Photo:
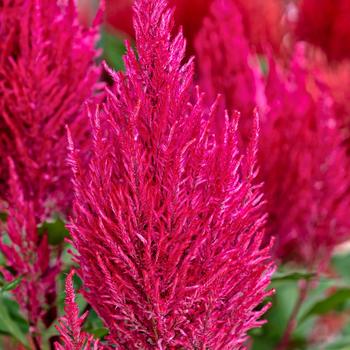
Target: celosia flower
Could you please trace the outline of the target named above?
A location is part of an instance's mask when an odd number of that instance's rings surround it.
[[[5,0],[0,2],[0,201],[5,202],[8,213],[7,227],[2,230],[7,233],[9,242],[4,239],[6,233],[2,234],[0,249],[5,256],[11,272],[3,271],[8,280],[22,276],[22,281],[14,294],[30,324],[30,331],[36,346],[40,347],[40,338],[37,334],[39,321],[43,321],[44,325],[49,326],[56,316],[55,299],[55,280],[60,268],[60,248],[49,248],[47,233],[38,231],[38,226],[56,211],[65,211],[71,204],[71,186],[70,173],[67,164],[67,146],[65,126],[69,125],[77,141],[82,147],[86,139],[87,123],[81,113],[82,102],[93,93],[100,71],[94,66],[96,29],[83,29],[79,26],[74,1],[60,2],[49,0]]]
[[[191,50],[194,38],[200,27],[203,19],[208,13],[210,4],[212,0],[191,0],[191,2],[184,0],[169,0],[169,5],[175,7],[175,20],[177,24],[183,26],[185,36],[189,43]],[[132,8],[133,0],[108,0],[106,3],[106,20],[110,28],[116,29],[134,38],[135,34],[132,22]]]
[[[348,156],[350,155],[350,60],[345,60],[336,65],[329,65],[326,59],[321,55],[315,55],[315,50],[312,50],[312,60],[310,60],[310,64],[317,78],[326,86],[330,93],[334,102],[335,114],[345,142],[344,143],[346,147]]]
[[[10,178],[9,186],[10,190],[9,202],[10,208],[6,227],[8,244],[0,240],[0,249],[6,259],[7,269],[1,267],[1,271],[6,279],[10,281],[16,278],[22,278],[20,284],[14,291],[17,300],[29,323],[30,329],[30,333],[36,345],[40,344],[40,336],[38,330],[38,324],[40,320],[48,327],[56,317],[57,310],[55,305],[56,293],[56,277],[60,270],[60,251],[51,249],[48,244],[47,235],[39,235],[34,209],[33,203],[25,200],[12,160],[9,160]]]
[[[48,216],[55,210],[64,210],[69,207],[71,197],[69,173],[66,162],[66,139],[65,125],[68,124],[78,143],[84,142],[88,124],[80,115],[82,104],[92,93],[100,73],[94,64],[96,53],[95,47],[96,28],[84,29],[79,26],[74,1],[60,2],[49,0],[5,0],[0,3],[0,63],[0,198],[6,201],[6,190],[8,175],[6,158],[10,156],[13,160],[22,186],[25,199],[33,202],[35,215],[40,218]]]
[[[287,29],[284,17],[285,9],[281,0],[233,0],[236,4],[242,15],[246,35],[249,39],[250,45],[254,46],[257,51],[264,53],[267,45],[278,55],[283,49],[283,39],[286,33]]]
[[[63,344],[55,343],[55,350],[97,350],[102,349],[98,340],[94,340],[92,335],[89,335],[82,330],[82,326],[88,314],[88,311],[79,317],[79,308],[75,301],[75,295],[73,283],[74,270],[72,270],[66,278],[66,289],[65,310],[66,316],[62,317],[58,322],[60,324],[56,327],[60,334]]]
[[[250,50],[248,41],[245,35],[243,26],[241,13],[231,0],[215,0],[211,9],[211,15],[204,20],[203,26],[196,40],[196,45],[201,84],[210,100],[213,101],[218,93],[223,94],[225,105],[229,110],[238,110],[242,114],[241,123],[242,125],[240,129],[244,139],[248,140],[250,137],[253,118],[253,111],[257,106],[261,112],[265,109],[265,99],[263,82],[258,69]],[[221,130],[223,125],[220,126]]]
[[[350,2],[347,0],[302,0],[299,6],[299,18],[296,32],[298,37],[322,48],[331,60],[341,60],[345,58],[350,58]]]
[[[254,129],[253,138],[244,157],[239,153],[237,143],[237,117],[226,118],[223,143],[218,145],[211,127],[217,109],[214,105],[209,116],[205,116],[201,97],[192,105],[193,62],[184,63],[185,42],[181,33],[172,38],[172,11],[167,10],[165,0],[136,0],[135,8],[136,55],[129,46],[125,58],[126,73],[111,73],[115,86],[107,92],[107,102],[96,108],[90,107],[93,133],[92,159],[88,167],[81,163],[72,143],[71,160],[75,177],[76,200],[71,232],[83,281],[85,297],[104,322],[110,333],[109,341],[123,349],[173,349],[183,347],[187,349],[243,349],[247,336],[247,331],[262,324],[259,319],[266,309],[257,307],[269,293],[266,289],[273,269],[269,256],[269,247],[261,248],[265,218],[261,210],[262,205],[259,187],[252,185],[256,175],[255,160],[258,129]]]
[[[270,217],[269,224],[269,234],[276,236],[276,254],[285,260],[292,259],[300,263],[305,263],[310,267],[321,268],[326,265],[335,245],[349,236],[348,213],[349,206],[347,164],[344,150],[341,146],[341,137],[332,108],[332,102],[326,91],[319,88],[312,75],[312,71],[308,71],[303,62],[303,53],[298,51],[288,74],[281,73],[272,61],[267,89],[270,111],[262,125],[260,144],[260,156],[261,176],[264,183]]]
[[[268,43],[276,52],[279,52],[285,30],[283,23],[283,7],[280,0],[230,0],[232,4],[237,5],[243,16],[244,28],[250,43],[260,49]],[[211,5],[214,0],[169,0],[170,6],[175,7],[175,20],[177,24],[183,26],[185,37],[188,41],[190,52],[192,52],[195,37],[201,27],[204,18],[209,14]],[[134,33],[132,25],[132,16],[131,7],[134,0],[107,0],[107,21],[110,26],[131,36],[134,37]]]

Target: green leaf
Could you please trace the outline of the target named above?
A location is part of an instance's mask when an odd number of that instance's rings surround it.
[[[285,283],[279,283],[276,287],[276,292],[273,297],[272,306],[263,318],[268,321],[261,329],[261,331],[250,332],[253,343],[252,350],[269,350],[275,348],[280,340],[286,328],[288,320],[293,308],[293,306],[297,298],[298,290],[297,284],[294,279]]]
[[[45,232],[48,236],[48,241],[50,245],[58,245],[62,243],[66,237],[69,237],[69,233],[65,226],[65,225],[64,221],[59,218],[56,219],[52,221],[47,221],[42,224],[38,227],[39,234],[43,235]]]
[[[8,311],[9,315],[14,322],[18,325],[22,332],[22,333],[27,334],[29,330],[29,326],[27,320],[26,321],[20,311],[18,303],[5,293],[3,297],[3,303],[6,308]]]
[[[6,212],[0,212],[0,221],[6,222],[7,221],[8,215]]]
[[[258,55],[258,59],[260,64],[260,69],[264,76],[267,76],[269,72],[269,64],[268,60],[266,56]]]
[[[103,29],[101,33],[101,37],[100,46],[103,50],[103,58],[105,59],[109,66],[117,70],[124,70],[124,63],[122,58],[125,53],[125,48],[124,41],[122,38],[122,36],[117,33],[111,33],[104,29]]]
[[[317,276],[316,275],[316,274],[312,272],[300,271],[294,271],[290,272],[276,272],[272,277],[272,282],[292,281],[307,280],[309,280]]]
[[[29,348],[29,344],[27,339],[25,335],[22,331],[21,329],[15,321],[11,318],[7,309],[3,302],[3,298],[0,298],[0,321],[1,325],[3,325],[7,332],[12,335],[15,339],[22,343],[28,350]]]
[[[89,333],[93,335],[98,338],[102,338],[108,334],[108,330],[103,326],[103,323],[99,317],[93,309],[91,309],[85,323],[85,330]]]
[[[291,269],[289,266],[280,266],[279,271],[274,274],[272,286],[276,291],[272,298],[272,308],[262,317],[268,321],[259,331],[250,332],[251,338],[253,342],[252,350],[265,350],[275,349],[277,345],[280,341],[285,331],[290,316],[297,299],[299,291],[299,280],[317,279],[317,287],[313,288],[310,292],[307,299],[302,307],[297,319],[312,305],[317,301],[324,297],[324,292],[334,285],[334,280],[325,279],[321,276],[317,276],[313,273],[302,270]],[[295,330],[291,336],[291,344],[293,344],[293,349],[304,349],[308,341],[309,334],[314,327],[315,319],[311,318],[302,324],[298,324]]]
[[[23,278],[24,277],[20,276],[12,281],[7,283],[2,286],[1,291],[4,292],[14,290],[21,282]]]
[[[95,337],[100,339],[106,336],[109,332],[107,328],[101,327],[102,328],[98,328],[93,330],[86,330],[91,334],[95,336]]]
[[[326,350],[350,350],[350,337],[343,337],[339,339],[338,339],[331,343],[325,346],[321,346]]]
[[[349,283],[350,283],[350,267],[349,269],[350,263],[350,254],[339,254],[341,255],[337,255],[333,256],[332,260],[332,264],[337,273],[342,277],[342,279]]]
[[[303,322],[310,317],[319,315],[323,315],[329,312],[337,310],[339,307],[343,306],[346,302],[350,300],[350,288],[344,288],[336,290],[336,292],[329,296],[317,302],[308,309],[300,319],[300,323]]]

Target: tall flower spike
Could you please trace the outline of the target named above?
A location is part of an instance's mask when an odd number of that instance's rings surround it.
[[[71,161],[75,177],[76,200],[70,229],[84,286],[84,295],[109,329],[111,343],[123,349],[173,349],[182,347],[188,349],[244,349],[248,330],[262,324],[260,318],[266,309],[257,307],[270,292],[266,291],[273,268],[269,255],[269,247],[261,249],[265,217],[261,211],[262,203],[259,188],[251,184],[256,176],[255,158],[258,127],[244,157],[239,153],[237,143],[237,117],[226,117],[223,144],[217,144],[211,126],[217,106],[213,106],[209,116],[205,116],[201,95],[193,106],[189,102],[192,96],[193,62],[183,63],[185,44],[181,32],[172,38],[172,11],[168,10],[164,0],[137,0],[134,8],[137,56],[129,47],[125,58],[126,73],[110,71],[115,83],[111,90],[107,89],[107,102],[96,108],[90,107],[93,133],[92,159],[87,170],[79,160],[79,155],[71,143]]]
[[[349,179],[347,173],[347,160],[341,142],[341,137],[332,108],[332,101],[326,92],[320,89],[304,62],[304,51],[299,47],[288,74],[281,73],[271,60],[269,80],[267,87],[270,110],[262,127],[259,150],[262,179],[265,183],[265,191],[270,215],[268,232],[276,238],[276,255],[285,260],[293,260],[299,263],[304,263],[313,268],[322,268],[326,266],[334,246],[349,237],[348,211],[349,203]]]
[[[47,235],[39,235],[35,216],[33,203],[25,200],[23,193],[18,180],[13,161],[9,159],[10,179],[10,200],[9,205],[10,209],[7,221],[7,227],[1,229],[7,230],[8,238],[11,244],[5,244],[1,238],[0,249],[5,256],[7,265],[9,269],[2,268],[2,272],[7,280],[11,281],[15,278],[23,278],[18,287],[13,291],[17,300],[29,323],[31,336],[36,345],[40,344],[40,333],[38,327],[39,321],[42,321],[47,327],[51,325],[53,321],[56,317],[57,311],[55,304],[56,296],[56,277],[60,270],[60,254],[59,250],[52,251],[48,244]]]
[[[226,108],[230,110],[239,110],[242,114],[240,130],[243,138],[246,142],[250,137],[254,110],[257,106],[261,112],[265,109],[265,102],[264,89],[261,76],[257,68],[257,61],[254,66],[254,60],[250,50],[248,40],[245,36],[241,13],[236,5],[230,0],[217,0],[212,3],[210,16],[204,20],[203,26],[196,40],[196,46],[201,84],[207,94],[208,98],[213,101],[218,93],[222,94],[225,102]],[[219,133],[223,125],[218,125]]]
[[[98,340],[93,339],[92,335],[89,335],[81,329],[84,322],[88,314],[87,312],[80,316],[79,315],[79,308],[75,301],[75,295],[73,283],[74,270],[72,270],[66,278],[66,288],[65,311],[66,315],[58,321],[59,325],[56,327],[60,334],[63,344],[55,343],[55,350],[102,350],[102,346],[100,345]]]
[[[15,164],[18,177],[21,182],[25,199],[33,202],[35,215],[42,220],[51,215],[52,211],[66,211],[71,203],[71,184],[66,159],[67,155],[65,126],[67,123],[81,147],[86,137],[88,123],[82,118],[81,109],[83,102],[92,95],[99,77],[99,72],[94,63],[96,55],[95,47],[97,28],[85,29],[79,25],[74,0],[61,1],[45,0],[5,0],[0,3],[0,134],[0,200],[6,201],[7,185],[9,175],[6,159],[10,156]]]
[[[8,280],[22,276],[22,281],[14,294],[30,324],[30,331],[36,346],[40,347],[40,334],[39,325],[44,324],[47,328],[56,318],[55,300],[56,296],[55,280],[60,269],[61,247],[49,247],[47,233],[38,231],[38,226],[56,211],[67,211],[71,204],[71,186],[70,172],[67,163],[67,153],[65,124],[69,125],[77,143],[83,148],[88,128],[88,123],[81,112],[81,106],[84,100],[92,95],[100,72],[94,64],[95,50],[96,28],[86,30],[79,26],[73,0],[56,2],[52,0],[2,0],[0,5],[0,206],[5,201],[8,214],[7,226],[2,229],[0,248],[11,268],[11,274],[7,270],[3,272]],[[2,238],[7,234],[10,242]]]

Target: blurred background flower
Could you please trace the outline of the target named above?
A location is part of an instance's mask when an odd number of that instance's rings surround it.
[[[350,59],[350,2],[347,0],[301,0],[299,8],[299,17],[296,31],[298,39],[305,40],[312,44],[320,47],[327,55],[329,59],[334,60]]]

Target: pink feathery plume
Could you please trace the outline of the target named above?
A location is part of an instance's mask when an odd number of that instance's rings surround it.
[[[7,224],[3,226],[0,250],[4,255],[11,272],[3,271],[7,280],[22,277],[21,285],[14,291],[14,295],[30,324],[30,331],[36,346],[40,346],[40,337],[41,325],[48,327],[56,319],[56,289],[55,280],[60,270],[61,247],[50,247],[48,243],[48,233],[38,229],[41,223],[58,211],[67,212],[71,204],[72,195],[70,173],[67,163],[67,146],[65,124],[69,125],[77,143],[84,149],[89,128],[87,119],[81,112],[83,100],[92,96],[97,86],[99,72],[94,63],[96,55],[95,45],[97,28],[83,29],[78,22],[74,0],[56,2],[51,0],[2,0],[0,6],[0,201],[8,214]],[[8,235],[8,240],[2,239]]]
[[[73,283],[74,270],[72,270],[66,278],[66,284],[65,315],[58,321],[58,325],[56,327],[60,334],[63,345],[58,343],[55,344],[55,350],[100,350],[105,348],[101,346],[98,340],[94,340],[93,336],[88,334],[82,330],[82,326],[88,314],[88,311],[79,317],[79,308],[75,301],[75,293]]]
[[[269,247],[261,248],[264,230],[265,216],[262,211],[260,187],[253,185],[256,175],[256,155],[258,124],[254,126],[253,137],[244,157],[237,149],[237,116],[225,117],[223,142],[218,144],[211,127],[218,105],[213,106],[208,117],[200,95],[194,105],[190,104],[193,82],[193,62],[184,62],[185,43],[181,32],[172,37],[173,12],[167,9],[165,0],[136,0],[134,8],[137,56],[128,45],[125,60],[126,73],[110,71],[115,86],[107,90],[107,101],[98,107],[91,106],[89,113],[93,131],[91,160],[88,166],[82,164],[78,153],[70,141],[72,169],[74,173],[76,197],[74,213],[70,229],[84,286],[84,295],[110,331],[109,341],[121,349],[245,349],[247,331],[264,323],[260,318],[268,306],[259,308],[260,303],[271,293],[266,291],[274,268],[269,255]]]
[[[261,113],[265,108],[265,101],[264,88],[261,75],[258,68],[258,62],[252,55],[248,40],[245,35],[241,14],[238,8],[232,0],[217,0],[212,3],[210,14],[204,21],[202,28],[197,37],[196,42],[196,47],[198,59],[198,65],[200,73],[200,83],[210,101],[213,101],[218,93],[222,94],[226,107],[230,110],[239,110],[242,114],[240,130],[244,141],[247,142],[250,137],[253,120],[253,111],[257,106]],[[219,134],[224,125],[218,125]]]
[[[10,158],[9,163],[10,180],[9,185],[10,192],[9,209],[7,222],[7,226],[1,228],[6,230],[10,243],[5,243],[2,239],[0,242],[0,249],[6,259],[7,268],[2,268],[1,271],[6,279],[10,281],[16,278],[22,278],[20,284],[13,292],[17,300],[29,323],[30,329],[30,333],[36,345],[40,344],[40,333],[38,327],[39,321],[42,321],[45,326],[49,327],[55,319],[57,314],[57,310],[55,305],[56,297],[56,277],[60,270],[60,250],[49,247],[47,236],[39,234],[35,216],[33,203],[25,200],[14,166],[14,162]]]
[[[79,25],[74,0],[61,1],[47,0],[3,0],[0,4],[0,168],[0,200],[7,202],[9,173],[6,158],[11,157],[15,165],[23,191],[24,198],[33,203],[35,215],[41,220],[51,215],[53,211],[67,211],[71,203],[71,184],[66,161],[67,153],[65,125],[69,125],[72,133],[79,144],[83,147],[88,129],[88,124],[81,113],[81,108],[84,101],[91,96],[96,88],[100,70],[93,64],[97,54],[95,47],[97,36],[97,28],[84,28]]]
[[[284,52],[283,38],[288,29],[283,18],[285,7],[284,1],[278,0],[228,0],[233,4],[237,5],[243,16],[244,27],[250,44],[262,52],[266,45],[270,46],[277,55]],[[183,27],[184,35],[188,44],[187,49],[190,53],[194,53],[194,41],[197,34],[201,28],[203,20],[209,13],[210,7],[214,0],[170,0],[169,5],[175,7],[175,23]],[[132,37],[135,35],[132,24],[132,5],[135,0],[106,0],[106,23],[110,30],[116,30]]]
[[[261,178],[265,183],[265,192],[270,216],[268,228],[270,234],[276,237],[276,255],[284,260],[291,259],[299,263],[304,263],[311,267],[321,268],[326,266],[334,246],[349,237],[348,213],[349,203],[347,164],[345,152],[341,144],[342,140],[332,106],[332,100],[325,89],[317,85],[312,73],[307,69],[303,51],[298,49],[288,73],[282,73],[276,64],[271,61],[267,94],[269,101],[270,111],[262,124],[259,152],[260,156]]]

